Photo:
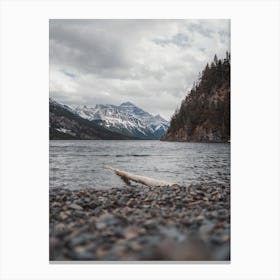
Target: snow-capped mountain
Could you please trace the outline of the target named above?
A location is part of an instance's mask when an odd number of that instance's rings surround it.
[[[61,104],[50,98],[49,101],[49,135],[51,140],[71,140],[69,139],[91,140],[89,139],[96,140],[100,139],[109,140],[119,140],[134,139],[134,138],[115,132],[109,130],[88,120],[83,118],[76,114],[72,108],[66,105]]]
[[[169,125],[169,123],[159,115],[154,116],[136,106],[130,102],[125,102],[119,106],[106,104],[106,105],[99,104],[94,107],[82,106],[77,106],[74,110],[80,117],[84,118],[102,126],[112,131],[118,132],[122,134],[139,138],[144,139],[160,139],[165,133]]]

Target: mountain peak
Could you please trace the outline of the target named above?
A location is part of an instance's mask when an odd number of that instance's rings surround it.
[[[167,121],[159,114],[157,114],[157,116],[156,114],[154,118],[161,121]]]
[[[134,106],[134,107],[136,106],[132,103],[128,101],[123,103],[119,106],[125,107],[123,106]]]
[[[93,122],[106,128],[107,129],[132,137],[140,139],[158,139],[163,136],[168,127],[168,122],[163,119],[159,117],[156,118],[152,115],[128,101],[118,106],[108,104],[104,105],[100,104],[97,105],[93,108],[77,108],[76,113],[81,117]]]

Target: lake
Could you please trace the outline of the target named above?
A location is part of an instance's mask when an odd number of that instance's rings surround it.
[[[115,168],[121,169],[135,174],[185,185],[193,183],[218,182],[226,185],[230,185],[230,144],[226,143],[197,143],[175,142],[168,142],[140,140],[56,140],[51,140],[49,146],[49,181],[50,187],[64,187],[70,189],[99,188],[103,189],[122,186],[125,184],[119,177],[103,166],[109,165]]]

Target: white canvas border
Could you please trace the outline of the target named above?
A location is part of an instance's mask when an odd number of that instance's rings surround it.
[[[120,1],[86,2],[76,1],[2,1],[1,7],[1,199],[0,279],[9,279],[144,279],[279,279],[279,169],[279,1],[156,1],[152,2]],[[232,239],[231,263],[226,265],[192,264],[155,265],[148,264],[90,265],[51,265],[48,261],[48,21],[51,18],[231,18],[232,66]]]

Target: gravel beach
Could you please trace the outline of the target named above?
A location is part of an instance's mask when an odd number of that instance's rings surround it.
[[[71,190],[60,188],[50,188],[49,194],[50,228],[49,235],[50,261],[199,261],[230,261],[230,187],[214,183],[199,185],[163,187],[127,186],[105,190],[90,189],[78,190]]]

